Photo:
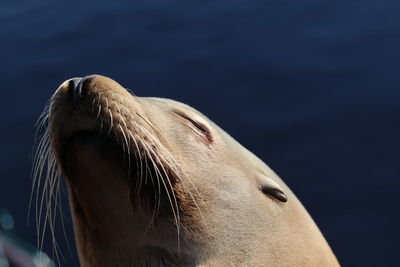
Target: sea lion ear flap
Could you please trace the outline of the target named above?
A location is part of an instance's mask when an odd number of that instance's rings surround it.
[[[283,190],[275,181],[270,178],[265,176],[262,180],[261,183],[261,189],[263,193],[272,197],[282,202],[287,202],[287,197]]]

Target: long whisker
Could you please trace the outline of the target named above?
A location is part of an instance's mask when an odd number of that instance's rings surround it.
[[[51,144],[51,139],[49,127],[49,113],[54,103],[53,97],[46,105],[36,124],[37,128],[35,138],[35,152],[33,155],[33,159],[32,178],[33,176],[32,188],[29,203],[28,214],[30,214],[30,210],[35,196],[35,215],[37,238],[37,246],[41,251],[43,248],[46,229],[49,229],[51,234],[53,246],[53,254],[57,262],[60,263],[60,257],[64,258],[61,250],[57,242],[55,234],[55,228],[58,208],[62,214],[62,208],[60,196],[60,178],[61,174],[57,165]],[[68,248],[69,247],[68,240],[66,239]]]

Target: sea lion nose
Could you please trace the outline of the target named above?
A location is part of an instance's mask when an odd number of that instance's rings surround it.
[[[69,80],[68,87],[69,92],[72,96],[72,100],[74,105],[78,104],[81,100],[84,94],[85,86],[85,82],[86,82],[93,78],[92,76],[85,76],[87,77],[79,78],[73,78]]]
[[[72,78],[74,79],[70,79],[68,85],[68,90],[72,97],[73,104],[78,104],[80,101],[82,97],[83,83],[85,79],[86,78]]]

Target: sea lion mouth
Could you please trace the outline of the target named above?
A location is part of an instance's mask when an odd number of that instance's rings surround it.
[[[106,161],[123,165],[123,161],[120,160],[124,155],[122,147],[110,138],[93,131],[80,131],[72,135],[61,140],[60,151],[59,151],[61,167],[66,175],[67,179],[73,180],[73,174],[75,169],[79,169],[82,164],[82,160],[91,160],[89,159],[76,157],[83,150],[91,150],[106,162]]]
[[[60,140],[60,148],[58,152],[60,156],[60,160],[61,166],[64,171],[67,175],[67,179],[73,178],[68,175],[72,170],[70,169],[79,168],[80,162],[76,159],[75,154],[80,152],[78,150],[86,149],[90,149],[95,151],[99,156],[105,160],[112,161],[112,162],[121,163],[120,158],[124,155],[123,150],[121,146],[111,138],[101,134],[94,131],[79,131],[76,133],[71,135]],[[72,161],[75,164],[71,164]]]
[[[87,176],[92,176],[89,179],[101,179],[105,169],[109,170],[117,180],[118,179],[129,188],[129,195],[132,206],[137,208],[137,204],[151,208],[165,210],[163,207],[168,204],[167,193],[172,194],[172,188],[166,188],[161,185],[159,179],[166,179],[167,173],[161,173],[156,169],[163,168],[167,172],[166,166],[161,167],[159,163],[152,161],[148,155],[141,153],[140,149],[138,150],[125,147],[119,143],[116,137],[110,134],[104,134],[93,131],[79,131],[61,141],[60,161],[65,177],[72,186],[82,183],[76,179],[88,179]],[[171,184],[174,180],[171,174],[168,178]],[[97,166],[102,166],[102,171],[96,171]],[[130,149],[129,153],[126,149]]]

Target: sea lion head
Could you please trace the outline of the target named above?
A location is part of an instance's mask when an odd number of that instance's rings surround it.
[[[60,171],[67,182],[75,232],[81,264],[85,266],[199,265],[205,264],[216,265],[224,263],[235,264],[256,262],[256,258],[262,253],[271,258],[278,257],[284,243],[275,244],[275,248],[264,253],[264,247],[271,247],[277,235],[286,234],[293,222],[280,224],[276,218],[286,218],[288,211],[297,205],[296,198],[272,170],[201,113],[184,104],[167,99],[136,96],[112,79],[97,74],[85,77],[67,80],[60,86],[51,99],[47,115],[48,125],[42,150],[46,152],[49,168],[55,178]],[[38,170],[45,160],[37,160]]]

